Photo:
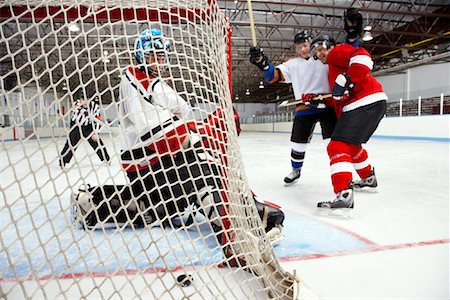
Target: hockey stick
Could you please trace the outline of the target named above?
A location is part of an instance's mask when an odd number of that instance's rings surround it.
[[[252,9],[252,5],[251,0],[247,0],[248,6],[248,12],[250,19],[250,25],[251,29],[252,41],[253,47],[255,47],[257,46],[256,35],[254,21],[253,13]]]
[[[286,100],[282,102],[278,107],[286,107],[301,104],[305,102],[302,100],[297,100],[290,102],[288,101],[290,100]],[[322,94],[324,95],[319,95],[311,99],[311,101],[318,100],[323,100],[331,97],[333,95],[329,94]],[[319,108],[321,108],[320,106]]]

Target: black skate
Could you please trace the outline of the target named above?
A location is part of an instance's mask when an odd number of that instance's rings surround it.
[[[328,216],[332,216],[344,218],[352,218],[352,213],[354,206],[354,198],[352,189],[347,189],[342,191],[337,194],[335,199],[331,201],[321,202],[317,203],[318,211],[319,215]]]
[[[372,169],[371,175],[364,179],[359,180],[355,180],[352,184],[355,191],[378,192],[377,191],[377,185],[378,187],[377,180],[375,174],[374,169]]]
[[[290,184],[294,182],[298,179],[299,179],[301,175],[301,171],[299,170],[294,169],[289,175],[284,178],[284,182],[287,184]]]

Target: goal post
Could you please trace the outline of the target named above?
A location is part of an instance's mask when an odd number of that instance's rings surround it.
[[[231,27],[214,0],[59,1],[53,0],[31,1],[10,0],[0,4],[1,39],[0,43],[1,105],[0,224],[0,294],[5,298],[77,298],[226,299],[293,299],[297,297],[298,278],[282,269],[268,240],[248,185],[239,148],[231,100]],[[164,50],[168,58],[147,83],[134,88],[154,107],[155,115],[151,120],[145,107],[140,111],[126,111],[124,101],[133,100],[125,96],[121,83],[139,70],[149,76],[147,66],[136,60],[136,49],[143,30],[157,29],[172,46]],[[168,110],[178,111],[172,106],[162,107],[160,100],[168,98],[186,101],[191,109],[188,120],[174,116],[164,120]],[[125,138],[133,135],[141,139],[138,148],[146,153],[136,165],[126,163],[128,147],[133,162],[138,154]],[[144,127],[150,130],[143,136],[140,127],[130,134],[127,124],[145,114]],[[87,124],[96,124],[87,134],[81,128]],[[65,143],[78,130],[78,141]],[[191,275],[189,282],[180,282],[180,275]],[[156,178],[154,186],[147,186],[147,178]],[[133,167],[138,178],[132,179],[128,172]],[[139,181],[145,187],[136,195]],[[68,162],[64,161],[67,152],[73,153]],[[159,83],[163,92],[151,89]],[[86,106],[77,100],[92,100]],[[74,111],[83,116],[74,119]],[[97,107],[89,105],[98,99]],[[152,145],[144,137],[154,140]]]

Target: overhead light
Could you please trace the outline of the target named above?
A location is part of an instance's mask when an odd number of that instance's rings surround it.
[[[246,90],[245,94],[248,95],[250,95],[250,93],[249,89],[246,89]]]
[[[277,102],[280,98],[280,95],[277,95],[276,98]]]
[[[364,28],[364,33],[362,37],[362,40],[368,42],[366,41],[370,41],[374,38],[373,37],[371,33],[372,27],[370,24],[369,14],[367,14],[367,24]]]
[[[67,82],[63,82],[63,85],[62,90],[68,90],[66,83]]]
[[[238,2],[238,0],[234,0],[234,3],[237,4]]]
[[[240,99],[239,98],[238,94],[236,94],[235,99],[236,101]]]
[[[102,61],[106,63],[109,63],[110,61],[111,60],[107,57],[108,55],[108,51],[106,50],[104,51],[103,52],[103,56]]]
[[[80,31],[80,29],[79,25],[75,22],[73,23],[71,23],[68,28],[68,30],[72,32],[76,32]]]
[[[259,88],[261,89],[265,88],[264,87],[263,81],[260,81]]]
[[[373,37],[370,31],[365,31],[362,38],[363,41],[370,41],[374,38]]]

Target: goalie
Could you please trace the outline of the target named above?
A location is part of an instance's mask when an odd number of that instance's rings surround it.
[[[161,75],[168,66],[168,54],[172,43],[157,29],[143,31],[135,46],[138,65],[129,67],[122,78],[119,95],[119,115],[124,136],[121,147],[121,155],[122,165],[130,181],[130,185],[107,185],[82,189],[71,197],[73,222],[80,228],[91,229],[102,228],[108,225],[118,227],[130,225],[136,227],[148,226],[157,222],[163,225],[173,225],[174,219],[181,219],[187,207],[193,207],[205,216],[218,238],[219,242],[223,241],[222,229],[225,212],[221,191],[224,188],[219,176],[225,160],[217,155],[217,151],[209,151],[208,147],[218,143],[214,141],[206,145],[207,141],[201,138],[207,133],[210,137],[226,139],[222,130],[223,122],[218,121],[221,111],[216,112],[215,117],[210,117],[199,126],[193,120],[189,104],[164,82]],[[278,208],[265,208],[267,204],[261,204],[261,210],[266,219],[267,227],[279,229],[273,240],[279,239],[284,215]],[[192,214],[188,220],[186,225],[192,222]]]

